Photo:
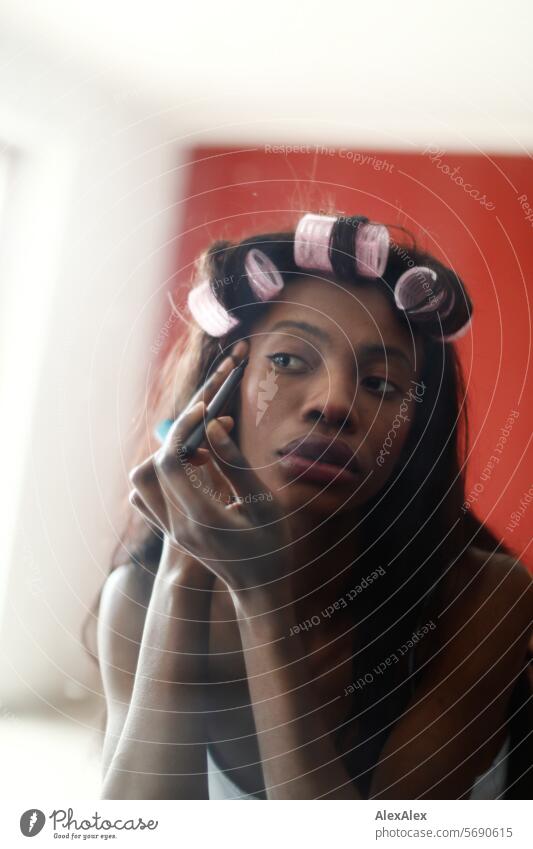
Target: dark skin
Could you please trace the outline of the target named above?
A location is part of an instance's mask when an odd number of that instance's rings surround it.
[[[248,793],[266,788],[267,798],[361,798],[335,748],[333,733],[350,706],[341,696],[352,680],[353,612],[341,610],[320,626],[287,638],[290,629],[340,597],[347,587],[347,570],[359,542],[353,534],[337,544],[354,526],[360,507],[388,482],[408,434],[409,420],[402,420],[383,466],[375,461],[404,399],[421,372],[421,352],[378,290],[337,287],[334,293],[323,281],[304,277],[291,283],[235,354],[238,360],[247,351],[251,357],[241,384],[236,428],[231,417],[208,426],[208,447],[198,451],[194,462],[210,482],[211,491],[241,494],[271,492],[275,498],[268,504],[228,506],[197,490],[173,463],[179,426],[170,433],[158,456],[134,470],[135,504],[149,520],[158,523],[187,558],[171,569],[177,594],[203,580],[211,595],[207,680],[211,681],[205,729],[193,728],[194,740],[210,739],[220,762],[236,771],[231,776]],[[490,557],[472,547],[455,567],[458,583],[437,631],[419,644],[418,664],[426,668],[412,703],[393,729],[374,773],[370,795],[379,798],[459,798],[490,764],[505,736],[505,710],[512,685],[523,664],[533,619],[532,582],[524,566],[501,556]],[[331,439],[344,438],[361,464],[358,484],[336,481],[329,486],[299,477],[281,466],[276,452],[289,440],[312,432]],[[279,387],[257,423],[257,395],[278,351],[291,356],[276,358],[275,383]],[[274,335],[271,328],[279,321],[306,321],[329,335],[328,341],[301,329],[285,327]],[[203,416],[203,406],[189,416],[188,427]],[[114,784],[109,796],[120,799],[123,787]],[[184,791],[176,784],[168,795],[181,798]],[[121,758],[132,754],[123,741]],[[199,782],[198,796],[206,796],[206,787]],[[398,352],[383,356],[383,345]],[[198,771],[204,762],[198,744]],[[197,529],[208,523],[209,537]],[[382,349],[382,354],[370,353],[370,345]],[[184,519],[184,504],[193,521]]]

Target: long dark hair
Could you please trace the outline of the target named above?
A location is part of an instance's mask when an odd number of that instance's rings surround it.
[[[411,428],[398,463],[386,486],[366,504],[359,528],[365,546],[352,565],[354,581],[380,567],[383,575],[362,592],[354,609],[354,681],[365,680],[357,695],[357,716],[348,715],[336,734],[347,766],[364,797],[368,796],[372,771],[390,731],[405,708],[416,681],[416,675],[408,676],[402,664],[391,665],[383,676],[372,671],[408,641],[416,629],[436,622],[444,582],[469,546],[512,554],[469,509],[464,510],[466,459],[469,448],[467,402],[463,372],[454,345],[432,335],[440,328],[433,322],[422,328],[409,324],[412,333],[419,334],[423,345],[424,364],[419,383],[424,387],[422,403],[415,403]],[[151,430],[160,419],[176,417],[218,362],[238,339],[248,337],[256,320],[270,307],[257,301],[247,281],[243,263],[250,247],[259,247],[278,267],[286,284],[303,273],[294,263],[294,229],[245,238],[241,242],[215,241],[198,260],[195,277],[199,280],[209,279],[217,300],[240,319],[240,324],[220,340],[210,337],[193,322],[168,350],[149,393],[144,419],[144,434],[130,465],[139,463],[155,450]],[[463,281],[450,269],[417,246],[414,236],[404,228],[389,226],[389,233],[396,233],[382,280],[376,281],[356,275],[353,262],[346,261],[354,219],[346,219],[337,229],[338,256],[335,262],[335,277],[362,287],[379,285],[401,321],[410,322],[394,303],[394,285],[400,275],[414,265],[431,267],[454,288],[461,321],[473,308]],[[148,526],[127,501],[127,490],[124,503],[128,519],[111,557],[111,571],[123,562],[133,562],[143,569],[157,570],[162,548],[162,534]],[[97,620],[100,593],[84,624],[82,639],[97,664],[97,654],[88,647],[87,633]],[[360,743],[352,744],[350,733],[356,718]]]

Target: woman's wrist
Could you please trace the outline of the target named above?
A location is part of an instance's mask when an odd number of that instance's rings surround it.
[[[174,553],[167,551],[162,557],[153,587],[147,614],[139,664],[143,660],[158,680],[166,683],[167,690],[173,682],[192,683],[204,680],[207,672],[207,660],[209,649],[209,626],[213,578],[202,565],[180,552]]]
[[[166,535],[164,542],[157,575],[160,582],[168,583],[170,587],[181,587],[186,589],[211,591],[216,577],[210,570],[194,557],[176,546]]]
[[[278,608],[292,605],[292,589],[290,580],[291,570],[291,562],[288,557],[274,557],[270,554],[261,559],[255,558],[250,561],[244,560],[240,561],[238,570],[233,568],[230,575],[221,575],[221,579],[231,595],[237,613],[246,616],[252,616]]]
[[[276,630],[283,630],[286,623],[292,622],[294,616],[292,595],[284,582],[276,582],[275,584],[264,587],[247,588],[238,590],[230,588],[232,598],[238,621],[245,622],[255,630],[268,628]]]

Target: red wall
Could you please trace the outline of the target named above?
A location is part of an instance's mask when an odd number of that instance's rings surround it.
[[[186,190],[178,205],[179,233],[176,274],[170,285],[183,307],[194,257],[215,238],[240,238],[255,231],[278,230],[291,225],[304,211],[324,209],[329,203],[340,213],[361,214],[389,224],[402,224],[415,232],[422,245],[456,269],[469,288],[475,308],[472,332],[458,343],[469,387],[472,452],[467,480],[467,492],[477,484],[483,487],[472,507],[533,571],[533,552],[530,546],[533,504],[520,503],[532,485],[531,440],[532,397],[530,304],[532,300],[533,229],[518,198],[525,194],[533,208],[533,162],[526,157],[452,155],[434,150],[424,154],[360,151],[330,148],[317,153],[311,144],[288,154],[264,148],[197,148],[191,150],[186,170]],[[512,410],[520,411],[502,448],[500,463],[480,479]],[[524,512],[513,532],[506,528],[514,511]],[[461,178],[470,186],[471,197],[457,181]]]

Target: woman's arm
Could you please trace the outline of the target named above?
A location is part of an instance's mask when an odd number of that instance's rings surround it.
[[[102,589],[97,620],[97,640],[99,664],[106,704],[106,722],[101,761],[102,777],[105,777],[122,731],[130,704],[144,625],[155,574],[130,561],[117,567],[108,576]]]
[[[232,593],[238,618],[252,705],[261,756],[267,799],[363,799],[353,783],[334,745],[331,732],[324,724],[322,709],[307,660],[304,645],[298,633],[287,638],[295,618],[290,615],[291,605],[289,600],[270,595],[263,599],[248,592],[243,596]],[[332,699],[340,698],[341,694],[333,694]]]
[[[439,620],[440,648],[430,663],[407,709],[388,739],[374,773],[370,795],[376,798],[458,799],[469,794],[476,777],[488,769],[501,744],[500,738],[506,729],[508,702],[517,677],[526,667],[528,643],[533,625],[533,581],[524,566],[505,555],[494,555],[490,563],[470,564],[481,571],[475,577],[475,590],[465,591],[450,604]]]
[[[188,512],[186,503],[167,502],[161,487],[165,480],[161,467],[170,461],[182,470],[199,462],[207,464],[221,493],[228,482],[218,477],[207,450],[199,449],[188,465],[178,462],[178,455],[172,446],[171,456],[165,453],[168,437],[164,448],[130,471],[130,501],[150,525],[155,525],[164,534],[165,542],[156,578],[127,571],[125,575],[111,575],[102,595],[99,620],[99,651],[108,711],[104,759],[105,778],[102,798],[208,798],[205,713],[210,603],[214,575],[178,546],[174,549],[169,526],[169,510],[183,518]],[[180,443],[198,422],[198,416],[190,413],[200,396],[210,401],[236,362],[228,356],[221,367],[196,394],[171,429]],[[234,424],[230,417],[220,417],[222,427],[230,427]],[[243,344],[233,349],[236,356],[243,352]],[[199,532],[205,536],[204,525]],[[123,592],[129,593],[125,602]]]
[[[166,537],[160,565],[154,581],[143,632],[131,698],[122,730],[104,780],[101,798],[124,799],[208,798],[207,775],[205,709],[210,599],[213,576],[191,558],[173,550]],[[107,694],[110,710],[113,710],[111,694]]]
[[[295,616],[286,615],[292,608],[291,602],[259,587],[284,587],[289,569],[286,561],[292,540],[290,529],[281,508],[274,499],[263,501],[263,484],[218,420],[210,421],[206,432],[209,448],[198,460],[197,476],[204,488],[191,485],[178,459],[182,435],[204,417],[203,404],[191,408],[183,424],[170,430],[163,447],[154,459],[166,508],[166,523],[170,536],[201,562],[229,588],[237,612],[264,774],[269,798],[361,798],[341,760],[323,720],[302,643],[296,636],[286,639]],[[214,452],[221,474],[242,500],[223,506],[207,494],[215,490],[207,464],[210,451]],[[245,502],[249,494],[257,496]],[[187,506],[187,510],[179,509],[179,504]]]
[[[430,666],[411,702],[388,739],[373,774],[369,798],[456,799],[469,793],[475,778],[489,767],[493,757],[495,736],[505,728],[507,706],[513,684],[524,667],[533,620],[533,580],[522,565],[495,558],[489,569],[486,563],[475,593],[464,594],[441,622],[441,650]],[[346,771],[321,718],[320,706],[299,634],[287,638],[291,623],[289,599],[260,598],[233,592],[240,628],[267,795],[270,799],[361,798]]]

